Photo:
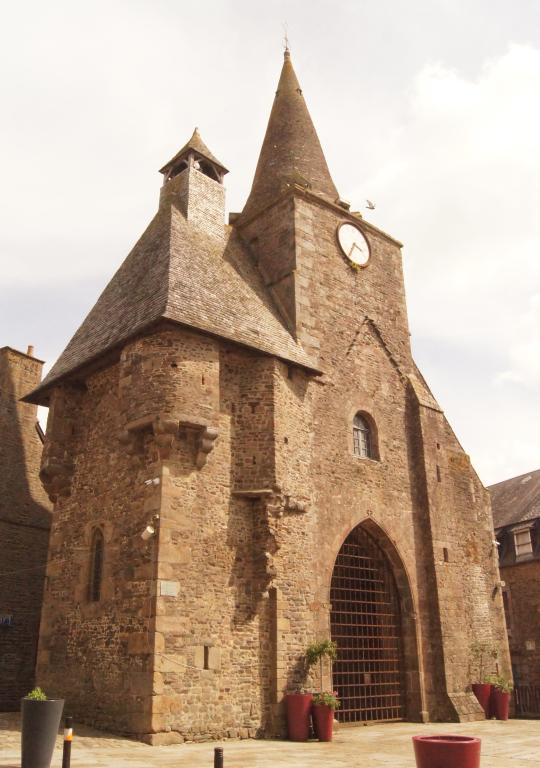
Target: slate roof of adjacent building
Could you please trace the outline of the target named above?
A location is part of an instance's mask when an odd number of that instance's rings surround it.
[[[494,525],[495,529],[534,519],[540,516],[540,469],[498,483],[488,487],[491,497]]]

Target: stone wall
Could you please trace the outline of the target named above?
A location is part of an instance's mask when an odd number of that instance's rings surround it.
[[[46,466],[48,456],[63,456],[62,485],[57,495],[51,535],[38,658],[37,681],[52,695],[66,698],[70,711],[77,719],[120,732],[145,732],[151,717],[154,636],[154,550],[139,535],[151,520],[152,510],[159,506],[160,486],[145,482],[161,475],[150,437],[143,431],[135,445],[123,442],[130,395],[120,388],[120,363],[107,369],[89,376],[84,386],[57,389],[51,401],[44,456]],[[90,602],[88,593],[92,535],[99,526],[105,539],[103,581],[100,602]]]
[[[500,568],[501,578],[505,583],[509,643],[516,684],[540,686],[540,562],[536,559]]]
[[[501,666],[509,673],[500,590],[495,589],[498,580],[488,498],[469,462],[417,370],[411,357],[399,243],[356,218],[370,242],[371,256],[367,269],[352,269],[338,249],[336,234],[339,221],[355,221],[351,215],[298,193],[294,201],[294,253],[291,257],[290,200],[283,199],[241,230],[260,262],[270,253],[273,264],[289,266],[287,297],[293,303],[297,337],[317,356],[324,376],[311,382],[299,413],[284,404],[283,421],[291,434],[304,437],[303,446],[310,444],[302,428],[307,417],[313,439],[311,455],[304,458],[306,470],[302,473],[301,492],[314,500],[311,520],[302,519],[296,532],[293,520],[280,523],[283,538],[278,537],[276,588],[282,572],[309,575],[308,584],[318,583],[312,608],[298,611],[298,594],[309,594],[310,587],[292,588],[289,601],[281,595],[284,627],[289,621],[291,643],[306,633],[302,625],[308,615],[316,613],[319,636],[328,636],[330,569],[342,541],[354,526],[366,520],[382,545],[399,551],[395,570],[403,572],[402,598],[408,607],[404,614],[408,680],[408,716],[415,719],[468,719],[479,716],[478,704],[467,690],[471,679],[469,644],[480,636],[501,646]],[[376,440],[376,461],[353,457],[351,420],[359,410],[369,417]],[[277,465],[283,453],[287,466],[286,445],[276,439]],[[287,669],[294,667],[294,650],[284,663]],[[291,561],[278,562],[284,552],[291,553]],[[290,550],[298,536],[304,545]],[[294,453],[299,460],[302,454],[297,443]]]
[[[50,504],[38,478],[42,444],[37,429],[37,407],[19,402],[20,398],[38,385],[41,379],[42,362],[28,355],[6,347],[0,350],[0,641],[0,711],[19,709],[20,699],[34,686],[34,673],[50,523]]]

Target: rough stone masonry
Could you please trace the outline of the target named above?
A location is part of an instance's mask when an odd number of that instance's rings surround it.
[[[20,402],[20,398],[38,385],[41,379],[42,362],[34,357],[32,348],[25,354],[9,347],[2,347],[0,351],[0,712],[20,708],[20,698],[28,693],[34,685],[34,674],[51,517],[51,504],[39,480],[39,471],[42,447],[41,434],[37,419],[37,406]]]
[[[242,212],[224,224],[224,167],[207,148],[197,132],[162,170],[165,179],[158,212],[41,385],[27,399],[50,406],[41,475],[54,507],[38,660],[37,680],[53,694],[66,697],[75,717],[156,744],[227,737],[284,734],[284,692],[317,683],[306,672],[302,657],[309,642],[333,636],[339,647],[337,665],[324,668],[324,685],[341,685],[342,717],[352,723],[376,720],[468,720],[483,716],[471,692],[470,642],[481,637],[500,646],[500,671],[510,673],[489,498],[411,356],[399,242],[350,211],[334,186],[287,50],[251,193]],[[353,236],[370,250],[368,263],[361,268],[339,242],[342,224],[353,224]]]

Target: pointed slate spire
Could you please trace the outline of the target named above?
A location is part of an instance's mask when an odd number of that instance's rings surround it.
[[[287,47],[284,54],[284,61],[278,86],[257,166],[252,188],[242,214],[242,218],[250,217],[266,206],[291,184],[298,184],[335,202],[338,197],[338,193],[330,175],[320,143],[303,97],[302,92],[291,62],[290,52]]]

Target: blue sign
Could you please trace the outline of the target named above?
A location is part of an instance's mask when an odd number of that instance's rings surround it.
[[[0,626],[13,626],[13,616],[10,614],[0,614]]]

